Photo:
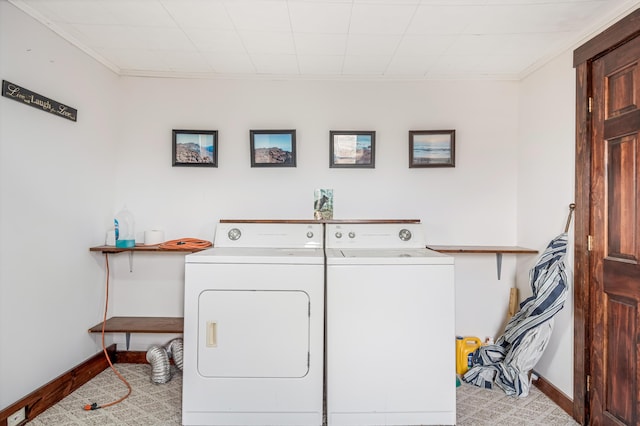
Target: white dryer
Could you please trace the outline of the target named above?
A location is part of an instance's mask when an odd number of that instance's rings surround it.
[[[454,263],[453,258],[427,249],[421,223],[395,224],[327,224],[326,234],[327,292],[326,329],[327,379],[327,425],[397,425],[456,424],[455,373],[455,346]]]
[[[182,423],[188,425],[321,425],[323,412],[323,333],[324,311],[324,254],[322,249],[323,231],[321,224],[251,223],[220,223],[217,227],[213,248],[186,256],[185,275],[184,345]]]

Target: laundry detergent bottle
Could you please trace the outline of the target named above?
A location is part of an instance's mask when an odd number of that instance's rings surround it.
[[[482,344],[481,340],[479,338],[470,336],[456,336],[456,373],[463,376],[471,366],[471,361],[474,351],[478,349]]]
[[[115,237],[116,247],[121,248],[129,248],[135,246],[135,237],[134,218],[132,213],[125,207],[117,213],[114,219]]]

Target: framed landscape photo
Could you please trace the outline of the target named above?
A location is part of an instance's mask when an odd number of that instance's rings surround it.
[[[375,131],[330,131],[330,168],[375,168]]]
[[[218,167],[217,156],[218,131],[214,130],[172,130],[172,144],[173,148],[172,159],[172,166],[203,167]]]
[[[455,167],[455,130],[419,130],[417,131],[409,131],[409,168],[434,167]]]
[[[250,130],[251,167],[296,167],[296,130]]]

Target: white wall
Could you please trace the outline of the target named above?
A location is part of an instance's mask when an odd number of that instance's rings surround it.
[[[167,239],[191,236],[212,240],[215,223],[222,218],[312,218],[314,188],[334,188],[336,219],[386,218],[418,218],[424,223],[429,244],[471,244],[512,245],[516,243],[517,83],[484,81],[454,82],[382,82],[195,80],[137,78],[122,78],[122,135],[116,177],[116,209],[126,204],[136,217],[138,236],[146,229],[163,228]],[[129,273],[127,256],[115,257],[112,313],[119,315],[149,314],[182,315],[182,257],[176,254],[159,257],[135,255],[133,273]],[[506,255],[502,281],[497,281],[494,256],[457,256],[458,333],[469,335],[495,335],[500,331],[506,311],[509,289],[515,282],[515,258]],[[410,129],[456,129],[456,168],[408,169],[408,133]],[[297,129],[297,168],[250,168],[249,129],[291,129]],[[329,169],[329,130],[376,130],[376,169]],[[219,130],[219,168],[171,167],[171,129]],[[160,336],[134,336],[132,348],[145,349],[151,340]]]
[[[98,352],[99,348],[87,332],[87,328],[99,322],[102,304],[104,271],[101,264],[87,249],[102,235],[105,216],[111,216],[114,194],[113,183],[115,153],[112,143],[117,140],[117,78],[103,67],[6,2],[0,0],[0,74],[1,78],[78,109],[78,122],[73,122],[2,97],[0,103],[0,347],[0,409],[6,406]]]
[[[139,237],[145,229],[164,229],[166,239],[191,236],[211,240],[216,222],[222,218],[312,218],[313,190],[320,187],[335,189],[335,218],[421,218],[430,244],[525,245],[541,248],[549,230],[563,224],[565,198],[557,212],[542,212],[552,224],[541,222],[517,195],[542,192],[536,185],[547,164],[563,164],[562,186],[572,187],[572,160],[537,153],[539,167],[529,171],[526,150],[537,148],[534,130],[572,147],[574,139],[551,132],[548,121],[573,128],[572,106],[553,105],[554,116],[530,117],[518,109],[534,107],[520,101],[519,82],[464,81],[424,82],[221,80],[118,78],[4,1],[0,1],[1,77],[79,109],[77,124],[3,98],[0,102],[0,232],[0,341],[4,350],[0,352],[0,408],[11,403],[100,350],[99,336],[89,336],[86,329],[100,321],[104,299],[104,257],[87,249],[102,242],[115,212],[125,204],[135,215]],[[182,315],[183,254],[152,255],[136,253],[130,273],[128,255],[110,256],[112,271],[110,315]],[[500,334],[506,311],[509,289],[516,281],[516,260],[533,261],[533,257],[505,256],[501,281],[497,280],[493,255],[457,255],[456,260],[457,334],[483,336]],[[249,129],[297,129],[298,153],[297,168],[250,168]],[[456,168],[408,169],[408,130],[456,129]],[[219,168],[171,167],[171,132],[173,128],[219,130]],[[376,169],[329,169],[329,130],[376,130]],[[569,62],[535,74],[522,84],[524,96],[535,100],[544,95],[534,93],[573,71]],[[168,336],[133,336],[132,350],[145,350],[150,343],[165,343]],[[106,341],[122,343],[125,337],[115,334]],[[571,370],[563,358],[557,368]],[[518,153],[518,138],[526,142]]]
[[[572,52],[567,51],[521,82],[520,103],[518,169],[518,244],[534,248],[542,252],[552,238],[564,231],[570,204],[574,201],[575,109],[575,71],[572,66]],[[569,237],[570,241],[566,262],[568,277],[568,296],[563,310],[556,315],[554,329],[549,345],[535,369],[569,397],[573,397],[573,233],[571,225]],[[521,258],[518,263],[518,284],[522,300],[532,294],[527,273],[536,259]]]

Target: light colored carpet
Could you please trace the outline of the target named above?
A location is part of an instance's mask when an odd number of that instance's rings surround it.
[[[60,426],[111,425],[126,426],[168,426],[181,425],[181,402],[182,380],[181,372],[173,367],[173,378],[166,384],[156,385],[151,382],[151,367],[147,364],[115,364],[116,368],[129,382],[133,389],[131,396],[121,403],[102,409],[91,411],[84,411],[83,406],[95,402],[99,405],[108,403],[126,394],[127,388],[109,368],[54,406],[50,408],[27,424],[34,426]],[[575,421],[533,386],[527,398],[517,398],[506,396],[502,390],[487,390],[464,384],[457,391],[457,425],[462,426],[506,425],[511,426],[559,426],[578,425]]]

